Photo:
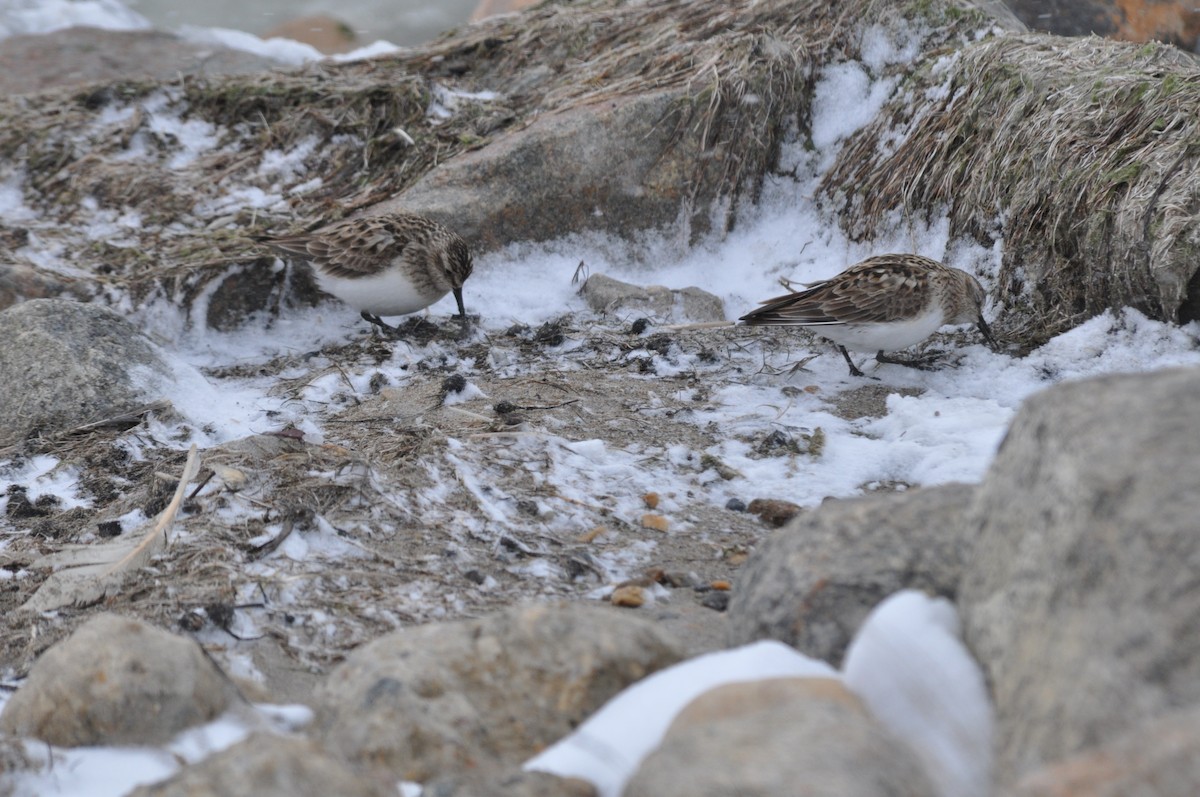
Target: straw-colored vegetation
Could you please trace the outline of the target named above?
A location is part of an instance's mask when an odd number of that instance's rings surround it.
[[[1200,64],[1171,46],[1027,35],[994,38],[959,50],[929,55],[881,117],[852,141],[824,182],[823,191],[843,209],[842,224],[856,237],[864,238],[898,211],[917,219],[949,208],[953,234],[968,234],[985,243],[1003,237],[1005,249],[994,299],[1007,308],[1006,334],[1028,344],[1038,343],[1106,309],[1132,306],[1157,319],[1185,322],[1200,317],[1200,286],[1194,278],[1200,261]],[[901,144],[886,144],[899,130],[907,132]]]

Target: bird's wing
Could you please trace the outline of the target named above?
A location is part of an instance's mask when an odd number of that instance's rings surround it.
[[[741,318],[745,323],[755,325],[795,325],[812,326],[884,322],[915,315],[925,304],[925,294],[917,286],[909,269],[891,267],[869,260],[850,268],[833,278],[813,284],[805,290],[767,300],[761,307]]]
[[[265,242],[283,253],[306,260],[315,268],[331,276],[350,278],[368,276],[386,269],[397,256],[421,237],[421,228],[395,224],[385,217],[345,220],[306,234],[269,239]]]

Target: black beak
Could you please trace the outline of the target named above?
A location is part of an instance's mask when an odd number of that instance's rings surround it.
[[[996,349],[996,344],[995,340],[992,336],[989,328],[981,313],[978,319],[978,327],[982,336],[990,348],[994,350]]]
[[[462,288],[456,288],[452,291],[457,303],[459,316],[465,318],[466,314],[462,294]]]

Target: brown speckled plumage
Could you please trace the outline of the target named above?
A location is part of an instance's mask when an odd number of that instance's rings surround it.
[[[339,221],[308,233],[266,238],[260,240],[280,253],[307,262],[313,268],[319,287],[361,310],[364,318],[385,327],[378,315],[397,315],[416,311],[433,303],[449,292],[454,292],[460,315],[465,315],[461,292],[462,286],[473,270],[473,258],[465,242],[456,234],[437,222],[414,214],[395,213]]]
[[[837,344],[854,374],[862,374],[850,359],[846,347],[879,352],[879,360],[912,365],[917,363],[890,360],[881,356],[883,352],[906,348],[923,340],[941,326],[948,324],[977,323],[986,340],[991,338],[981,310],[986,295],[976,279],[967,273],[922,256],[910,254],[889,254],[869,258],[828,279],[811,284],[804,290],[767,300],[760,308],[739,319],[747,325],[790,325],[807,326]]]

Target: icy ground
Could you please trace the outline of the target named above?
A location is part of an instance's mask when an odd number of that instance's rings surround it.
[[[365,425],[374,411],[388,420],[372,434],[380,439],[417,429],[445,435],[436,455],[417,464],[423,475],[418,489],[366,474],[391,509],[354,527],[318,516],[310,533],[291,535],[273,555],[253,564],[260,581],[308,565],[314,572],[365,555],[362,542],[398,533],[401,518],[420,517],[420,528],[454,528],[453,543],[526,544],[523,558],[507,570],[560,595],[559,563],[536,540],[576,538],[606,517],[592,561],[602,583],[589,594],[598,598],[679,543],[719,540],[727,500],[773,496],[811,508],[827,498],[982,478],[1009,421],[1028,395],[1063,380],[1200,363],[1197,326],[1173,327],[1128,311],[1101,315],[1023,357],[986,349],[971,332],[945,334],[933,344],[950,350],[952,367],[929,373],[888,366],[867,369],[879,381],[851,378],[841,357],[803,332],[734,328],[687,330],[652,327],[638,337],[627,332],[634,318],[604,319],[587,310],[573,279],[580,268],[640,284],[695,285],[720,297],[731,320],[781,290],[779,279],[799,283],[826,278],[866,256],[891,251],[919,252],[976,274],[986,288],[997,272],[1003,239],[988,247],[949,238],[947,219],[917,227],[898,219],[891,237],[855,245],[812,200],[813,187],[847,135],[869,120],[896,85],[884,68],[913,58],[920,32],[864,31],[863,61],[829,66],[816,91],[812,154],[791,146],[756,209],[746,209],[732,234],[691,247],[674,238],[646,234],[633,242],[583,235],[482,254],[465,291],[468,310],[480,316],[468,338],[374,342],[356,313],[332,300],[312,310],[289,310],[276,321],[252,317],[238,332],[220,333],[190,325],[178,308],[161,304],[127,310],[176,363],[180,378],[169,397],[188,420],[156,418],[120,441],[134,459],[197,442],[204,449],[256,433],[295,429],[310,443],[345,444],[348,419]],[[163,777],[177,766],[178,743],[155,751],[51,751],[55,766],[17,780],[17,794],[122,794],[134,783]],[[917,649],[909,661],[933,654],[967,692],[979,673],[948,652],[946,611],[906,598],[908,610],[885,612],[846,667],[851,685],[867,697],[890,683],[895,656],[872,657],[870,639],[902,629]],[[91,505],[74,472],[47,455],[0,464],[0,496],[13,484],[27,486],[30,499],[55,494],[64,509]],[[470,590],[432,596],[436,583],[415,578],[393,601],[392,626],[474,611]],[[278,209],[288,191],[321,178],[298,172],[304,152],[274,153],[268,168],[282,184],[277,191],[228,187],[229,204]],[[50,224],[23,203],[20,177],[0,183],[0,212],[35,229],[26,255],[34,262],[54,263],[56,251],[39,247],[38,225]],[[195,154],[217,141],[213,130],[184,126],[177,113],[162,111],[159,123]],[[540,407],[513,429],[495,429],[494,403],[523,397]],[[648,490],[661,496],[657,511],[672,521],[667,533],[624,534],[645,510]],[[309,608],[323,585],[299,581],[272,596],[280,608]],[[263,514],[252,500],[233,497],[217,518],[231,528]],[[114,239],[141,220],[97,212],[94,233]],[[965,704],[960,720],[978,737],[988,732],[987,714]],[[762,441],[778,430],[797,450],[763,454]],[[210,751],[239,737],[221,725],[199,746]],[[466,390],[444,397],[438,390],[445,373],[465,377]],[[15,533],[2,518],[8,497],[0,497],[0,552],[13,543]],[[316,638],[345,627],[309,611]],[[233,646],[223,660],[228,668],[255,676]],[[449,297],[428,312],[440,324],[455,309]],[[900,706],[897,726],[919,725],[914,708]],[[236,630],[251,636],[259,620],[246,611]],[[95,771],[131,776],[105,787]],[[701,680],[684,674],[680,693],[692,694]],[[33,578],[33,573],[0,569],[0,579]],[[550,333],[534,350],[525,345],[546,325]],[[261,528],[264,540],[283,533],[279,522]],[[311,473],[314,479],[342,479],[343,470]],[[538,497],[530,513],[517,486]],[[499,589],[489,575],[477,592]],[[749,668],[747,678],[778,670]],[[122,517],[130,528],[145,518]],[[207,220],[220,210],[196,210]],[[871,399],[871,412],[853,408]],[[215,482],[200,498],[220,492]]]

